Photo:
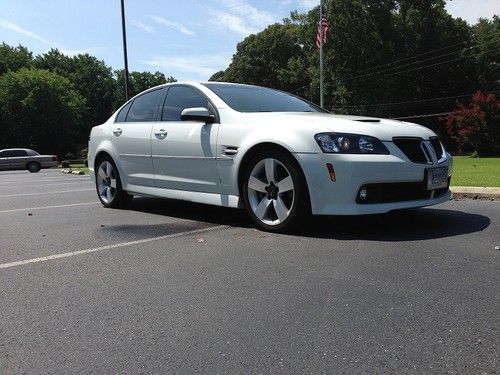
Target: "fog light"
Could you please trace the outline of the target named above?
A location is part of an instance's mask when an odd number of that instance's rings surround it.
[[[366,187],[362,187],[359,192],[359,198],[362,200],[366,200],[368,195],[368,192]]]

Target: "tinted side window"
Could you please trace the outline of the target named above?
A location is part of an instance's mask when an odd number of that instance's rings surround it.
[[[203,96],[200,92],[193,88],[184,86],[174,86],[169,88],[166,100],[163,109],[161,121],[180,121],[181,111],[186,108],[193,108],[200,107],[209,108],[207,98]]]
[[[13,150],[12,153],[11,157],[21,157],[28,156],[27,152],[24,150]]]
[[[138,97],[134,100],[126,117],[126,122],[143,122],[156,121],[156,117],[160,98],[163,90],[159,89],[154,91],[149,92]]]
[[[129,102],[126,106],[123,107],[117,115],[115,119],[115,122],[125,122],[126,120],[127,114],[129,110],[132,103],[133,102]]]

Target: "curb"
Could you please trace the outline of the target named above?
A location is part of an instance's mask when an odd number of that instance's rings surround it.
[[[80,175],[84,175],[86,174],[82,171],[74,171],[70,169],[63,169],[62,168],[61,173],[69,174]]]
[[[485,198],[495,200],[500,200],[500,188],[486,187],[469,187],[455,186],[451,186],[450,189],[453,193],[453,197],[458,198],[474,198],[472,199]]]

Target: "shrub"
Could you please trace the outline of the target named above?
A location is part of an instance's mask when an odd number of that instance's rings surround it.
[[[467,151],[472,151],[476,153],[480,156],[485,156],[500,155],[500,102],[493,93],[489,94],[478,91],[473,97],[471,103],[467,106],[461,104],[450,114],[446,117],[445,124],[446,130],[449,136],[457,143],[460,153]]]

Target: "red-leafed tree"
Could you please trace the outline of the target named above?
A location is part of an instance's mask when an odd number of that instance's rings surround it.
[[[456,142],[460,152],[469,151],[475,151],[481,156],[485,156],[500,155],[500,102],[493,93],[483,93],[478,91],[473,97],[471,103],[467,106],[463,104],[459,104],[455,110],[446,117],[445,124],[446,130],[450,138]]]

